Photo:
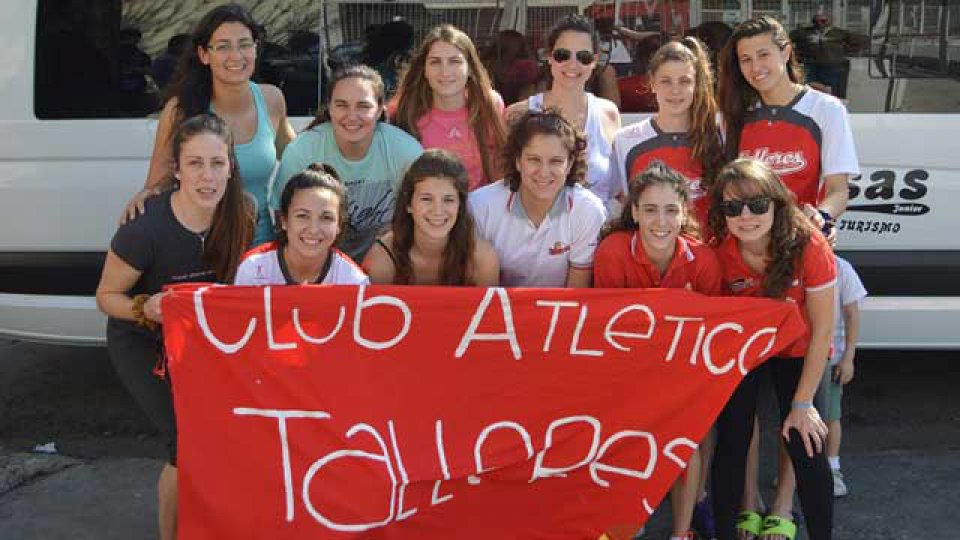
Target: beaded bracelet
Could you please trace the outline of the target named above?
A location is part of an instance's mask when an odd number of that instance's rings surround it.
[[[145,303],[149,300],[150,296],[149,294],[140,294],[133,297],[132,311],[137,325],[152,331],[156,330],[158,328],[158,324],[154,321],[147,318],[144,311]]]

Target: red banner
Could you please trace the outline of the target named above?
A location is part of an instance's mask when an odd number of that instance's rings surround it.
[[[179,286],[163,302],[164,328],[179,429],[179,531],[182,538],[596,538],[606,531],[643,523],[666,492],[746,371],[786,346],[804,330],[795,305],[763,299],[708,298],[682,290],[599,290],[322,286],[250,288]]]

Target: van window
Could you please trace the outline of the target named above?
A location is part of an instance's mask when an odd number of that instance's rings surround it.
[[[189,33],[202,15],[212,7],[210,2],[198,0],[39,0],[38,5],[35,80],[35,115],[42,119],[110,118],[135,118],[148,116],[159,110],[181,51],[189,45]],[[318,108],[320,79],[320,0],[296,0],[284,2],[241,2],[264,27],[264,38],[258,49],[258,65],[254,80],[279,86],[285,94],[290,115],[310,115]]]

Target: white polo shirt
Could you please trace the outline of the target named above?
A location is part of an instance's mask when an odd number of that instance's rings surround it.
[[[492,243],[500,260],[500,285],[510,287],[565,287],[569,267],[588,269],[592,267],[600,229],[607,217],[602,201],[594,194],[579,185],[562,189],[539,227],[535,226],[528,217],[518,197],[503,181],[498,181],[471,192],[468,198],[468,204],[480,236]]]
[[[284,260],[279,255],[279,250],[276,242],[271,242],[257,247],[245,254],[238,268],[234,282],[235,285],[281,285],[296,284],[289,274]],[[326,266],[316,283],[331,285],[362,285],[369,284],[370,280],[360,267],[347,256],[335,248],[331,247]]]

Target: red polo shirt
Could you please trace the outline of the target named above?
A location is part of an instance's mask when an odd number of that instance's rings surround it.
[[[707,295],[719,295],[722,289],[722,273],[716,257],[712,249],[692,239],[682,237],[678,237],[674,254],[663,276],[647,256],[636,232],[618,231],[603,239],[596,251],[594,265],[594,287],[601,288],[682,288]]]

